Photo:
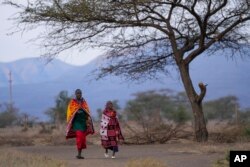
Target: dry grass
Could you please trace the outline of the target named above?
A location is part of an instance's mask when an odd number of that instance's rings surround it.
[[[185,140],[181,139],[183,140],[178,140],[173,143],[174,142],[169,142],[168,145],[168,151],[183,153],[203,154],[212,153],[217,153],[224,154],[229,151],[232,150],[250,150],[250,144],[249,142],[245,142],[227,143],[218,143],[210,142],[202,143],[198,143],[194,141],[189,140]]]
[[[232,143],[228,144],[226,143],[222,144],[218,143],[217,144],[213,143],[197,144],[196,145],[196,150],[197,150],[201,153],[224,153],[229,151],[230,150],[250,150],[250,143],[248,142],[243,142],[245,143],[241,142],[243,143]]]
[[[44,145],[74,145],[76,140],[72,139],[66,140],[65,135],[65,125],[61,125],[56,127],[56,128],[50,125],[48,125],[44,126],[36,125],[24,131],[22,127],[16,127],[0,128],[0,146],[23,146]],[[88,144],[100,144],[100,137],[98,133],[98,128],[97,125],[95,129],[97,133],[93,135],[89,135],[88,138]]]
[[[229,165],[229,158],[230,154],[229,156],[229,151],[227,151],[224,158],[222,159],[220,159],[214,162],[212,167],[228,167]]]
[[[176,124],[172,122],[165,122],[158,125],[151,126],[143,128],[143,126],[134,121],[128,121],[126,122],[122,122],[121,124],[122,130],[126,140],[125,141],[126,144],[162,144],[166,143],[170,141],[174,141],[178,139],[185,138],[191,139],[193,135],[192,134],[192,129],[191,129],[189,124]]]
[[[219,160],[214,163],[213,166],[214,167],[229,167],[229,161],[228,161],[224,159],[223,160]]]
[[[21,146],[25,145],[28,146],[33,145],[33,141],[32,138],[35,134],[34,131],[30,131],[29,133],[23,132],[21,127],[11,127],[7,128],[1,128],[0,131],[0,146],[6,145],[11,146]]]
[[[65,140],[65,125],[61,125],[56,127],[56,128],[51,125],[37,125],[24,131],[22,127],[11,127],[3,129],[0,129],[0,146],[21,146],[44,145],[75,145],[75,139]],[[194,140],[193,130],[192,126],[190,122],[177,128],[171,127],[169,131],[167,127],[162,127],[159,129],[154,131],[148,135],[146,139],[142,137],[146,137],[141,134],[142,129],[139,128],[136,123],[131,121],[126,123],[130,126],[121,125],[123,134],[125,138],[125,144],[146,144],[149,138],[150,143],[183,143],[183,141],[186,143],[195,143],[198,145]],[[210,121],[207,126],[209,133],[209,142],[201,146],[193,151],[197,152],[201,152],[203,151],[212,153],[218,151],[218,144],[222,146],[226,143],[245,143],[250,141],[250,135],[244,135],[244,130],[245,130],[243,126],[236,126],[230,125],[226,122],[214,122]],[[89,135],[87,140],[89,144],[93,144],[100,145],[99,124],[98,122],[94,124],[96,132],[94,135]],[[199,148],[203,150],[199,151]],[[183,147],[182,151],[185,150]]]
[[[250,129],[248,126],[241,124],[238,125],[232,124],[226,121],[210,121],[207,126],[209,133],[209,140],[216,143],[226,143],[245,142],[249,142],[250,140],[250,135],[246,131]]]
[[[50,127],[50,125],[46,125],[45,129],[38,125],[23,131],[23,127],[12,127],[4,129],[0,129],[0,167],[5,166],[20,166],[18,167],[30,166],[43,167],[41,166],[55,167],[53,166],[62,167],[66,166],[64,162],[56,160],[43,156],[26,154],[8,149],[10,150],[2,149],[8,146],[19,146],[42,145],[75,145],[75,139],[69,140],[65,140],[65,125],[58,126],[57,128]],[[181,133],[177,133],[174,139],[167,141],[168,147],[168,151],[199,154],[212,153],[220,153],[220,155],[226,154],[230,150],[250,150],[250,144],[249,140],[242,140],[244,136],[243,134],[242,127],[238,126],[233,126],[223,122],[221,123],[211,122],[207,125],[209,133],[209,141],[205,143],[198,143],[193,140],[192,126],[190,124],[186,125]],[[167,165],[156,159],[149,158],[145,159],[138,159],[132,160],[127,163],[126,167],[167,167]],[[96,134],[88,136],[88,144],[100,144],[99,128],[98,123],[95,126]],[[213,165],[213,167],[224,167],[228,166],[228,162],[225,158],[216,161]],[[125,126],[121,126],[126,141],[131,135],[131,130],[125,128]],[[134,131],[141,130],[136,128],[133,123],[129,122]]]
[[[157,159],[149,158],[145,158],[147,159],[138,159],[129,161],[125,167],[167,167],[167,165],[166,165],[162,162]]]
[[[0,152],[0,167],[65,167],[67,166],[66,162],[61,161],[57,160],[44,156],[31,154],[20,152],[14,150],[6,149],[1,149]]]
[[[30,146],[35,145],[35,140],[36,140],[39,133],[40,128],[39,127],[35,127],[26,131],[23,131],[22,127],[7,127],[9,128],[0,129],[0,146]]]

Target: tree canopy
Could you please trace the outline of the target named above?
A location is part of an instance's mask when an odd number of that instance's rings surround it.
[[[17,24],[28,30],[44,25],[47,29],[38,38],[44,40],[40,43],[45,47],[46,51],[45,56],[53,57],[63,51],[73,47],[78,47],[83,50],[86,47],[99,47],[107,49],[106,56],[109,60],[109,64],[102,68],[101,76],[110,73],[117,74],[124,74],[129,77],[136,78],[140,78],[142,74],[154,76],[155,72],[162,71],[166,73],[168,65],[174,65],[182,61],[188,64],[196,57],[205,51],[215,51],[228,48],[234,51],[239,51],[242,44],[249,44],[249,23],[250,15],[249,8],[250,4],[248,0],[177,0],[119,0],[115,1],[91,0],[43,0],[27,1],[27,4],[18,4],[10,0],[6,0],[5,3],[21,9],[19,15],[15,18]],[[174,56],[177,52],[179,56]]]

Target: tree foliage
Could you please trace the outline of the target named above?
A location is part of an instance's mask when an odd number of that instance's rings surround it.
[[[125,108],[125,114],[128,120],[134,120],[147,127],[147,128],[152,126],[153,125],[157,122],[159,124],[164,123],[164,120],[172,120],[176,122],[177,123],[183,123],[190,119],[190,105],[186,105],[187,101],[188,101],[187,97],[180,98],[181,94],[182,93],[177,93],[170,90],[161,90],[159,91],[151,91],[143,92],[135,94],[135,99],[128,101]]]
[[[184,123],[189,120],[190,120],[191,116],[190,117],[190,113],[188,113],[184,107],[180,105],[175,112],[171,113],[173,114],[172,118],[175,122],[180,123]]]
[[[6,104],[8,103],[0,105],[0,128],[4,128],[6,127],[14,124],[17,123],[18,119],[18,111],[19,111],[16,107],[15,108],[13,104]]]
[[[125,109],[123,113],[126,121],[124,123],[127,128],[131,131],[132,139],[133,143],[153,143],[155,142],[164,143],[169,140],[178,136],[180,131],[182,135],[186,132],[182,131],[186,121],[190,119],[190,106],[185,106],[186,101],[187,103],[187,98],[182,102],[180,96],[183,93],[177,93],[173,91],[169,90],[161,90],[159,91],[150,91],[142,92],[135,94],[135,98],[127,102]]]
[[[232,120],[235,116],[236,110],[240,109],[239,108],[239,105],[238,98],[234,96],[228,96],[224,97],[204,103],[204,112],[206,113],[207,119],[211,119],[226,120]]]
[[[114,1],[92,0],[43,0],[27,1],[27,3],[16,3],[11,0],[5,0],[5,4],[11,5],[21,10],[15,20],[18,25],[23,25],[25,30],[33,29],[43,25],[47,27],[44,35],[38,37],[44,41],[41,42],[47,51],[46,55],[54,56],[59,53],[72,47],[78,46],[82,49],[85,47],[100,47],[109,48],[106,54],[109,59],[115,58],[117,61],[109,61],[112,65],[103,69],[105,73],[126,74],[131,77],[139,77],[143,73],[146,75],[160,71],[165,71],[167,65],[173,65],[184,59],[188,64],[201,53],[207,50],[214,51],[227,48],[237,51],[241,48],[239,43],[249,43],[249,22],[250,17],[248,0],[229,1],[227,0],[193,0],[189,1],[183,0],[130,0]],[[177,52],[181,56],[175,56]],[[188,52],[188,55],[183,55]],[[214,43],[216,46],[212,47]]]
[[[66,118],[66,113],[68,104],[71,98],[69,96],[67,91],[63,90],[64,91],[60,91],[58,95],[56,96],[55,101],[55,106],[47,110],[45,113],[50,119],[50,121],[56,124],[65,122]]]
[[[241,110],[241,112],[239,114],[239,121],[242,123],[248,124],[249,126],[250,122],[250,108],[248,108]]]

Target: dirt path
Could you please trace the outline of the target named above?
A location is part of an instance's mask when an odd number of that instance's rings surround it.
[[[116,159],[104,158],[103,154],[104,150],[100,146],[92,145],[88,146],[87,150],[83,154],[85,158],[84,160],[79,160],[75,158],[76,150],[74,146],[40,146],[24,147],[20,147],[14,148],[20,151],[31,153],[35,153],[44,155],[58,159],[66,161],[70,167],[80,166],[89,167],[124,167],[129,160],[140,158],[153,158],[158,159],[167,164],[167,166],[172,167],[211,167],[213,162],[218,159],[224,157],[224,154],[214,153],[201,153],[190,150],[191,151],[180,151],[180,145],[176,145],[179,151],[175,150],[175,145],[171,144],[165,144],[163,145],[148,145],[120,146],[120,151],[121,152],[117,153]]]

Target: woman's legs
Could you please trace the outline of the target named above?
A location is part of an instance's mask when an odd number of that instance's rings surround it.
[[[108,152],[108,148],[105,148],[105,152],[104,155],[107,159],[109,157]]]
[[[83,158],[81,155],[82,149],[78,149],[78,155],[76,157],[79,159],[81,159],[81,156]]]
[[[111,146],[107,148],[105,148],[105,152],[104,155],[107,159],[109,157],[108,153],[108,149],[112,150],[112,154],[111,158],[115,158],[115,153],[118,152],[118,147],[116,146]]]
[[[116,151],[114,147],[113,150],[112,157],[115,157],[115,151]]]
[[[77,144],[78,155],[76,156],[78,159],[82,159],[85,158],[81,156],[82,150],[83,149],[87,148],[86,147],[86,132],[84,131],[77,130],[76,133],[76,146]]]

